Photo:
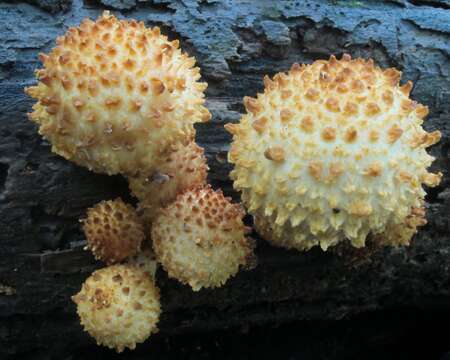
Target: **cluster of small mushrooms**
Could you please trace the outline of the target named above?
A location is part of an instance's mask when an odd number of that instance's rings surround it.
[[[199,82],[200,74],[194,59],[181,51],[177,40],[169,41],[157,27],[148,30],[142,22],[119,20],[105,11],[96,22],[87,19],[57,39],[57,46],[47,55],[40,55],[44,67],[36,72],[39,83],[25,90],[36,100],[29,118],[39,125],[39,131],[51,144],[54,152],[97,173],[120,174],[127,178],[131,192],[138,200],[137,209],[119,199],[103,201],[89,209],[82,223],[89,250],[108,266],[94,272],[83,284],[80,292],[73,297],[82,325],[99,344],[121,351],[133,348],[156,331],[161,310],[158,288],[155,283],[155,258],[171,277],[191,286],[193,290],[220,287],[241,268],[254,264],[254,245],[243,222],[244,209],[206,184],[208,167],[203,151],[195,142],[195,123],[208,121],[211,116],[204,104],[204,94],[207,84]],[[323,250],[347,239],[355,247],[363,247],[369,233],[382,245],[407,245],[419,226],[425,223],[423,184],[436,186],[442,175],[426,172],[433,159],[424,149],[440,140],[439,130],[428,134],[421,126],[428,109],[410,99],[411,81],[399,87],[400,72],[392,68],[383,70],[368,61],[345,55],[340,59],[319,60],[310,65],[293,65],[289,72],[264,78],[265,90],[255,98],[244,97],[247,112],[238,124],[227,124],[226,129],[234,135],[228,160],[236,166],[231,176],[261,236],[275,245],[304,251],[318,244]]]

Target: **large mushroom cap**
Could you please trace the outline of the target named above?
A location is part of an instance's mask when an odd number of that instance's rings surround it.
[[[119,262],[135,254],[139,251],[142,242],[145,238],[144,231],[144,227],[134,208],[130,205],[125,203],[119,198],[114,200],[103,201],[88,209],[86,219],[82,220],[83,225],[83,229],[87,239],[87,248],[91,250],[96,258],[110,264]]]
[[[128,180],[130,189],[135,197],[139,200],[139,204],[138,209],[145,223],[148,224],[152,221],[161,209],[175,199],[177,195],[190,188],[199,185],[204,185],[206,181],[208,168],[204,154],[203,148],[200,147],[193,141],[187,145],[179,144],[173,147],[173,151],[166,156],[162,157],[158,164],[149,172],[136,177],[129,177]]]
[[[57,46],[47,55],[40,55],[44,67],[36,72],[39,81],[38,85],[27,89],[27,93],[39,101],[34,106],[29,118],[40,125],[39,132],[51,142],[53,151],[80,165],[101,173],[134,175],[152,167],[161,155],[174,143],[181,141],[188,142],[194,135],[193,123],[210,120],[210,112],[203,106],[206,83],[199,83],[199,69],[194,67],[195,60],[181,51],[177,40],[171,42],[161,34],[159,28],[147,29],[142,22],[119,20],[106,11],[96,22],[85,19],[78,28],[71,28],[64,36],[57,38]]]
[[[153,246],[157,259],[168,273],[170,277],[175,278],[184,283],[189,284],[195,292],[203,287],[220,287],[232,276],[238,272],[240,266],[249,265],[253,257],[253,243],[245,237],[246,228],[241,220],[245,212],[239,205],[233,204],[219,191],[214,191],[211,186],[194,188],[178,196],[176,200],[164,209],[155,220],[152,229]]]
[[[81,323],[87,332],[96,339],[97,344],[106,346],[121,353],[125,348],[134,349],[137,343],[143,342],[153,333],[157,331],[157,324],[160,314],[159,291],[150,276],[137,267],[126,265],[115,265],[95,271],[85,282],[80,292],[72,298],[76,304]]]
[[[380,234],[393,229],[398,232],[411,216],[411,209],[420,208],[425,193],[421,184],[432,186],[439,183],[441,175],[429,173],[427,169],[434,159],[426,153],[426,148],[440,140],[439,130],[428,134],[421,126],[428,109],[409,98],[412,82],[399,86],[400,72],[392,68],[383,70],[373,64],[372,60],[352,59],[345,54],[340,61],[333,56],[327,61],[319,60],[310,65],[293,65],[289,73],[279,73],[272,79],[264,78],[265,90],[255,98],[244,98],[247,112],[238,124],[230,124],[226,127],[234,136],[228,159],[236,166],[231,174],[235,188],[241,191],[243,201],[255,218],[256,226],[263,235],[276,245],[306,250],[317,244],[324,249],[346,238],[356,247],[364,246],[367,233]]]

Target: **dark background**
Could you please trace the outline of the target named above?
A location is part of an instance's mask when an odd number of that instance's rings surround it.
[[[287,70],[293,62],[309,63],[346,52],[355,57],[371,57],[382,67],[394,66],[403,71],[402,81],[413,80],[412,98],[431,107],[424,127],[429,131],[439,129],[444,137],[431,151],[437,159],[431,168],[445,173],[441,186],[427,191],[427,223],[409,248],[381,249],[372,246],[359,250],[342,247],[338,251],[324,252],[317,249],[304,253],[272,248],[258,238],[259,266],[254,270],[240,273],[222,288],[195,293],[167,277],[161,269],[157,273],[157,282],[161,289],[163,312],[160,323],[160,333],[132,352],[126,352],[120,358],[233,359],[271,358],[282,359],[439,359],[449,350],[450,288],[450,4],[450,0],[386,0],[382,1],[326,0],[280,1],[270,0],[102,0],[96,1],[32,0],[0,2],[0,359],[85,359],[92,356],[102,359],[119,358],[113,352],[96,347],[80,325],[70,296],[78,291],[83,281],[99,265],[82,248],[84,244],[78,221],[88,207],[101,200],[120,196],[132,202],[124,179],[90,173],[51,153],[49,144],[38,135],[36,126],[25,118],[33,103],[23,92],[24,87],[35,83],[33,71],[40,66],[36,54],[52,49],[56,37],[86,17],[96,18],[103,9],[111,9],[116,16],[143,20],[148,26],[159,25],[170,38],[178,38],[186,51],[196,56],[204,78],[209,83],[207,105],[213,114],[212,122],[198,127],[197,142],[205,148],[210,168],[210,182],[238,200],[228,179],[229,165],[225,162],[230,139],[222,124],[238,121],[243,109],[242,97],[262,90],[263,75]]]

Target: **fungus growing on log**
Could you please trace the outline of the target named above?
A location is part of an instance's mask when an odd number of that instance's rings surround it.
[[[179,144],[173,147],[173,151],[169,154],[161,159],[158,165],[148,174],[141,176],[128,178],[129,186],[132,193],[139,201],[138,210],[142,217],[146,225],[150,224],[162,207],[168,205],[171,201],[175,200],[177,195],[186,190],[197,185],[204,185],[206,181],[208,168],[204,154],[203,148],[200,147],[193,141],[187,145]]]
[[[145,237],[143,224],[136,211],[131,205],[124,203],[120,198],[113,200],[103,201],[88,209],[86,219],[82,220],[83,228],[87,241],[87,248],[91,250],[95,258],[109,264],[117,263],[135,254],[140,250],[141,244]]]
[[[94,272],[85,282],[82,286],[81,291],[71,298],[77,305],[77,311],[84,329],[96,340],[98,345],[104,345],[121,353],[125,348],[134,349],[137,343],[143,342],[153,333],[157,332],[157,324],[160,314],[159,290],[155,285],[152,279],[142,270],[137,267],[128,265],[113,265]]]
[[[409,99],[412,82],[399,86],[401,73],[393,68],[382,70],[370,60],[354,59],[345,54],[340,61],[332,55],[328,61],[319,60],[310,65],[294,64],[288,73],[279,73],[272,79],[264,77],[265,90],[254,99],[245,96],[244,101],[247,111],[239,123],[226,125],[227,130],[234,135],[228,159],[235,167],[231,174],[236,189],[241,191],[243,202],[254,217],[257,230],[274,245],[304,250],[319,244],[324,250],[347,238],[356,247],[363,247],[368,233],[376,234],[381,243],[394,245],[408,244],[417,227],[424,224],[423,209],[419,217],[417,209],[422,209],[425,192],[421,185],[436,186],[442,175],[426,171],[434,159],[425,149],[440,140],[440,131],[428,133],[420,126],[428,112],[426,107]]]
[[[228,198],[224,197],[221,191],[215,191],[208,185],[207,187],[197,187],[187,191],[177,197],[176,200],[163,209],[153,223],[152,232],[153,247],[158,260],[171,277],[191,286],[195,292],[203,288],[221,287],[231,276],[236,274],[241,266],[250,266],[254,263],[253,246],[253,241],[245,237],[247,229],[242,221],[245,212],[240,205],[231,203]]]
[[[36,71],[38,85],[27,88],[26,92],[38,101],[29,117],[39,125],[39,133],[50,141],[53,151],[69,160],[96,172],[133,176],[150,169],[156,164],[160,156],[168,152],[174,143],[191,141],[195,133],[193,123],[210,120],[210,113],[204,106],[204,94],[207,84],[198,82],[200,75],[198,67],[194,67],[195,59],[182,52],[177,40],[169,42],[157,26],[149,30],[142,22],[119,20],[106,11],[96,22],[86,19],[76,28],[70,28],[66,34],[57,39],[57,46],[47,55],[39,55],[44,67]]]

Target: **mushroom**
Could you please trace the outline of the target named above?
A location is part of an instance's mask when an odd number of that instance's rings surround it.
[[[434,174],[426,171],[434,159],[425,149],[440,140],[440,131],[426,132],[421,125],[428,112],[428,108],[410,99],[411,81],[399,86],[401,73],[393,68],[382,70],[372,60],[354,59],[345,54],[340,61],[333,56],[328,60],[319,60],[309,65],[294,64],[288,73],[278,73],[272,78],[264,77],[265,90],[254,98],[244,97],[244,103],[247,111],[238,124],[227,124],[226,129],[234,135],[228,157],[234,168],[231,174],[235,189],[241,191],[243,202],[255,219],[255,226],[262,236],[275,245],[302,250],[318,245],[325,249],[347,239],[356,247],[363,247],[368,233],[374,233],[382,244],[408,244],[417,227],[424,223],[423,213],[419,220],[414,212],[422,208],[425,192],[421,185],[434,186],[440,182],[442,174]]]
[[[119,20],[106,11],[95,21],[84,19],[79,27],[69,29],[65,35],[58,38],[56,47],[47,55],[39,55],[44,67],[36,71],[39,84],[26,89],[27,93],[37,100],[29,117],[38,124],[40,134],[50,141],[54,152],[77,164],[99,173],[116,174],[135,176],[152,168],[161,156],[165,155],[175,143],[191,141],[195,133],[193,123],[208,121],[211,115],[204,105],[204,94],[207,84],[199,82],[199,67],[194,67],[195,59],[180,51],[178,40],[170,41],[160,33],[158,26],[148,30],[142,22]]]
[[[144,227],[135,209],[130,205],[125,203],[119,198],[113,200],[103,201],[88,209],[86,218],[82,222],[83,229],[87,239],[87,249],[91,250],[95,258],[109,264],[120,262],[129,257],[136,254],[140,250],[141,244],[145,238]]]
[[[245,236],[247,229],[242,220],[245,212],[240,205],[231,203],[228,198],[224,197],[221,191],[214,191],[209,185],[205,187],[195,187],[179,195],[176,200],[163,209],[153,223],[152,232],[153,247],[157,259],[171,277],[191,286],[195,292],[203,288],[221,287],[231,276],[236,274],[241,266],[251,267],[254,263],[253,241]]]
[[[95,271],[84,283],[79,293],[72,297],[77,306],[77,311],[84,329],[95,339],[98,345],[104,345],[121,353],[125,348],[134,349],[137,343],[143,342],[153,333],[157,332],[157,325],[161,311],[160,307],[159,290],[155,285],[153,280],[140,268],[129,265],[114,265]]]

